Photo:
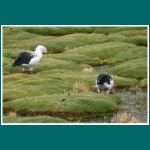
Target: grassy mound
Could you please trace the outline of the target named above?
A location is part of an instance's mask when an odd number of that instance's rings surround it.
[[[143,79],[142,81],[141,79],[140,86],[141,88],[145,88],[146,90],[147,87],[147,83],[148,85],[147,80],[148,79]]]
[[[92,91],[96,92],[96,89],[92,89],[95,85],[95,80],[98,74],[97,70],[86,72],[84,70],[77,70],[69,71],[71,70],[52,68],[54,69],[39,72],[34,75],[23,74],[21,73],[14,74],[8,75],[3,77],[4,85],[3,93],[4,97],[4,101],[11,101],[20,98],[25,97],[23,98],[30,97],[38,96],[42,95],[49,94],[49,95],[57,93],[57,94],[61,94],[65,92],[72,92],[75,90],[80,91],[80,89],[84,88],[88,91]],[[125,78],[117,76],[114,76],[115,83],[115,87],[131,87],[129,86],[134,85],[138,82],[135,79]],[[78,82],[83,84],[80,84],[76,85]]]
[[[55,94],[31,97],[24,98],[13,100],[15,101],[5,102],[4,105],[4,110],[11,107],[17,111],[22,110],[23,108],[23,110],[28,112],[29,111],[40,113],[41,112],[58,112],[56,113],[62,112],[70,114],[81,113],[102,113],[111,112],[111,113],[117,110],[118,109],[118,105],[117,105],[120,101],[119,99],[112,95],[105,94],[101,93],[102,94],[92,93],[71,93],[70,95],[64,94]]]
[[[5,118],[4,116],[4,121],[2,122],[7,123],[67,123],[67,121],[61,118],[52,117],[44,116],[30,117],[12,117],[6,116]]]
[[[136,86],[138,84],[138,80],[130,78],[128,78],[117,76],[113,76],[113,78],[115,82],[115,87],[118,88],[128,88],[132,86]]]
[[[146,46],[147,44],[147,38],[146,34],[143,34],[143,32],[141,32],[140,31],[138,36],[126,36],[122,34],[114,33],[113,33],[109,35],[95,33],[89,34],[83,31],[87,31],[90,29],[86,28],[38,28],[39,30],[35,28],[21,28],[19,29],[15,28],[11,30],[9,28],[5,28],[3,37],[4,39],[4,47],[5,49],[9,49],[9,53],[13,53],[11,52],[16,51],[20,52],[22,50],[34,50],[37,45],[41,44],[45,45],[48,49],[49,53],[60,53],[67,50],[78,47],[87,45],[100,44],[110,42],[120,42],[131,43],[133,44]],[[30,32],[26,32],[26,30],[32,31],[33,30],[36,32],[40,31],[41,32],[48,30],[57,31],[55,32],[62,33],[58,30],[62,30],[66,32],[66,36],[60,36],[59,34],[56,38],[50,34],[50,36],[46,36],[40,35]],[[70,32],[70,30],[75,30],[74,32]],[[78,30],[80,31],[78,33],[77,29]],[[143,28],[144,31],[147,32]],[[106,29],[109,30],[109,28]],[[124,30],[123,27],[122,30]],[[5,55],[5,50],[4,53]]]
[[[147,58],[138,58],[140,59],[136,59],[129,61],[126,62],[111,68],[110,71],[112,73],[116,75],[125,77],[132,78],[141,79],[139,80],[146,78],[147,76]]]
[[[107,42],[109,43],[100,44],[96,44],[92,45],[84,46],[67,51],[63,54],[61,54],[55,57],[62,59],[67,58],[71,60],[73,58],[68,56],[74,54],[74,60],[80,53],[80,57],[84,59],[81,60],[81,63],[86,63],[90,59],[89,64],[93,65],[97,65],[114,64],[141,57],[145,57],[147,54],[147,49],[144,47],[136,46],[132,44],[129,44],[121,42]],[[80,61],[76,60],[74,61],[78,62]],[[84,61],[85,58],[85,62]]]
[[[76,27],[78,28],[70,27],[51,27],[53,28],[45,27],[29,27],[25,28],[21,28],[25,31],[31,33],[33,33],[41,35],[50,36],[50,35],[55,36],[60,36],[69,34],[78,33],[90,33],[94,30],[93,29],[92,27],[82,28],[84,27]]]
[[[141,29],[142,30],[144,30],[145,32],[146,28],[147,27],[122,27],[124,28],[120,27],[95,27],[93,32],[97,33],[101,33],[102,35],[102,33],[108,35],[114,33],[127,32],[134,33],[135,30],[138,30],[140,33],[138,34],[141,34]]]

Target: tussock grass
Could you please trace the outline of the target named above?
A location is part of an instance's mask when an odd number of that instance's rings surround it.
[[[145,36],[146,38],[147,34],[147,30],[143,28],[142,27],[140,31],[139,28],[138,29],[134,30],[136,29],[130,30],[126,30],[118,32],[116,33],[127,36],[128,37],[135,37],[140,35],[141,36]]]
[[[94,31],[95,33],[99,33],[108,35],[113,33],[124,32],[122,31],[130,32],[128,31],[134,32],[136,30],[141,31],[142,30],[146,30],[146,27],[99,27],[101,28],[97,27],[96,27]],[[141,32],[140,33],[141,35]]]
[[[122,113],[120,113],[116,115],[116,122],[119,123],[140,123],[141,122],[138,118],[133,115],[129,114],[126,112]]]
[[[138,80],[130,78],[121,77],[119,76],[114,76],[113,74],[113,78],[115,82],[115,85],[114,83],[115,88],[131,88],[129,87],[134,86],[138,84]]]
[[[69,96],[65,94],[55,94],[39,96],[23,98],[14,100],[15,101],[5,102],[4,105],[4,109],[12,107],[10,108],[12,108],[16,110],[20,110],[23,109],[27,111],[32,111],[37,112],[41,111],[58,112],[68,112],[76,113],[95,112],[99,113],[110,112],[116,111],[118,108],[117,102],[118,104],[120,101],[119,99],[112,95],[105,94],[103,93],[99,94],[95,93],[71,93]],[[63,102],[59,99],[63,98],[66,100]]]
[[[16,27],[8,28],[8,27],[6,28],[8,33],[6,34],[10,34],[12,32],[17,32],[19,33],[25,31],[25,34],[29,33],[33,33],[39,35],[50,36],[48,35],[58,36],[70,34],[77,33],[93,33],[108,34],[124,32],[131,33],[126,35],[130,36],[128,35],[133,34],[134,34],[138,32],[138,34],[142,34],[145,30],[146,32],[146,27],[22,27],[14,28]]]
[[[81,81],[76,81],[74,85],[73,86],[73,92],[78,93],[84,92],[87,93],[89,92],[89,87],[86,85],[84,85],[86,84]]]
[[[55,117],[43,116],[29,117],[18,117],[20,116],[16,117],[13,117],[5,116],[3,122],[6,123],[65,123],[69,122],[65,120],[64,119]]]
[[[42,44],[46,46],[48,49],[49,53],[58,53],[74,48],[87,45],[100,44],[110,42],[122,42],[131,43],[139,45],[146,45],[146,39],[147,37],[142,34],[138,35],[138,39],[136,35],[136,37],[127,37],[123,35],[119,34],[113,34],[107,35],[94,33],[90,34],[74,32],[76,34],[73,34],[62,36],[55,37],[51,36],[43,36],[31,33],[32,32],[28,32],[28,33],[23,30],[23,32],[21,29],[15,30],[17,29],[11,30],[10,30],[6,28],[4,31],[4,48],[7,49],[11,47],[11,49],[9,52],[9,53],[13,51],[11,50],[18,49],[23,50],[27,49],[30,50],[34,50],[35,48],[38,44]],[[78,30],[83,30],[84,33],[84,27]],[[43,31],[44,30],[45,32],[47,28],[44,29],[40,29]],[[66,32],[68,32],[70,31],[66,29],[68,28],[65,28]],[[33,28],[33,30],[37,31],[39,31],[35,29],[37,28]],[[30,30],[30,28],[26,28],[26,30]],[[54,28],[53,27],[52,30],[57,30]],[[86,31],[88,29],[86,28],[85,28]],[[74,28],[77,30],[79,29]],[[52,29],[51,28],[49,29],[50,30]],[[62,30],[62,28],[59,29]]]
[[[136,59],[128,61],[116,66],[111,68],[110,71],[112,73],[116,75],[130,78],[141,79],[139,80],[146,78],[147,76],[147,58],[138,58],[140,59]]]
[[[134,44],[130,44],[119,42],[108,42],[110,43],[98,44],[91,45],[85,46],[83,46],[79,48],[75,48],[71,50],[64,53],[65,54],[80,54],[81,56],[85,55],[87,59],[86,58],[85,64],[87,60],[88,62],[89,56],[91,59],[92,60],[88,63],[91,64],[95,65],[100,64],[104,65],[107,64],[113,64],[129,60],[141,57],[145,57],[147,55],[147,51],[145,47],[141,47],[133,45]],[[60,58],[63,58],[61,54],[60,53]],[[82,58],[84,58],[83,56]],[[83,63],[83,60],[82,61]]]
[[[41,35],[50,36],[50,35],[55,36],[60,36],[68,34],[79,33],[90,33],[94,30],[93,29],[92,27],[82,28],[84,27],[26,27],[28,28],[23,28],[21,29],[27,32],[32,33],[33,33]]]
[[[94,70],[94,68],[89,65],[83,65],[84,69],[83,67],[83,72],[93,72]]]
[[[146,90],[147,87],[147,83],[148,85],[147,80],[148,79],[143,79],[142,81],[141,79],[140,86],[141,88],[145,88]]]

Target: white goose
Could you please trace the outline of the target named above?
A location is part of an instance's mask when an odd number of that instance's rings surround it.
[[[26,69],[27,71],[28,69],[29,73],[32,73],[33,67],[39,63],[44,53],[47,53],[47,48],[42,45],[38,45],[35,50],[34,52],[30,51],[28,51],[20,53],[18,57],[17,57],[12,65],[14,67],[18,66],[22,66],[23,68],[23,73]]]

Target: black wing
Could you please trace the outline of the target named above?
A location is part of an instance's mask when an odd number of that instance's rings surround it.
[[[23,52],[21,53],[20,53],[18,57],[17,57],[12,65],[13,67],[22,65],[23,64],[29,64],[29,63],[32,57],[33,59],[34,55],[32,53],[28,52]]]
[[[110,78],[112,81],[112,77],[106,74],[100,74],[97,79],[97,84],[102,84],[106,83],[110,84]]]

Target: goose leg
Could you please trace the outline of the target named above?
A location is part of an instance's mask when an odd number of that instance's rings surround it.
[[[97,92],[100,93],[100,89],[98,84],[96,84]]]

